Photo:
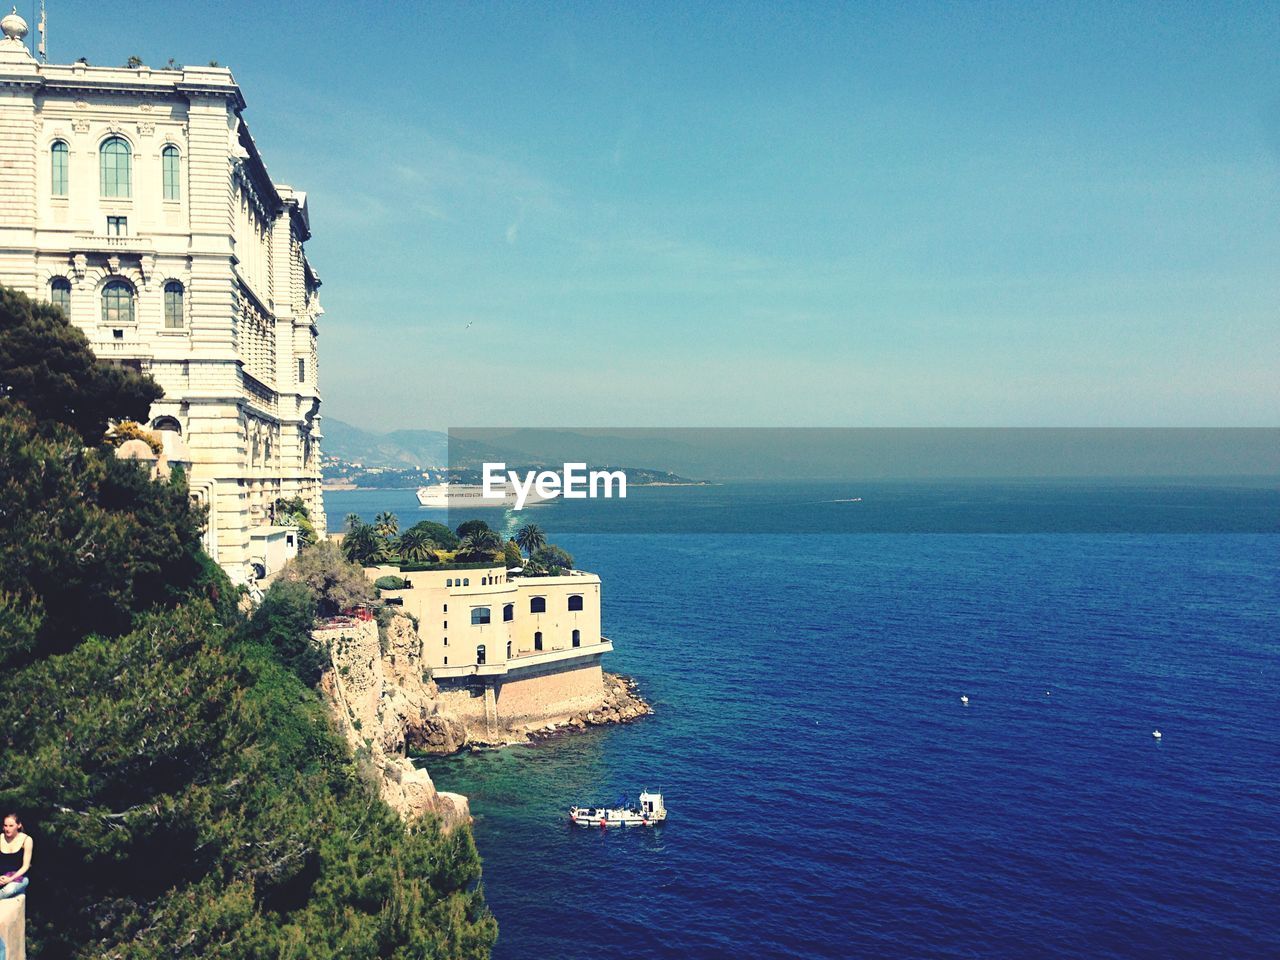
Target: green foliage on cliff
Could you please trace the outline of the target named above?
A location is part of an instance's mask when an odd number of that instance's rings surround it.
[[[38,303],[17,292],[0,287],[0,397],[18,401],[41,421],[62,423],[77,431],[89,446],[100,444],[109,419],[148,422],[150,404],[164,393],[153,380],[129,369],[96,360],[82,331],[68,323],[61,310],[47,303]]]
[[[305,549],[285,566],[278,577],[282,580],[303,582],[313,593],[320,616],[331,616],[354,605],[371,601],[377,594],[360,566],[347,560],[335,542],[326,540]]]
[[[185,486],[152,482],[137,462],[117,460],[110,452],[85,447],[80,435],[57,423],[42,423],[10,400],[0,400],[0,593],[18,599],[35,629],[24,628],[25,636],[11,639],[0,625],[0,665],[19,666],[30,658],[63,651],[91,630],[114,635],[128,628],[134,611],[186,597],[205,573],[198,541],[203,517],[190,507]]]
[[[22,345],[42,340],[64,345],[55,367],[99,377],[93,357],[61,317],[4,290],[0,293],[0,541],[0,807],[18,809],[36,842],[28,909],[28,955],[40,958],[244,958],[478,958],[487,956],[497,931],[478,887],[479,861],[468,829],[443,836],[433,821],[408,830],[377,796],[332,728],[326,707],[286,660],[304,645],[310,588],[302,582],[282,583],[263,616],[243,627],[235,610],[239,593],[199,550],[200,517],[189,505],[184,483],[152,483],[141,469],[98,447],[107,416],[139,417],[134,400],[159,393],[151,382],[104,374],[97,382],[122,384],[121,393],[95,392],[101,406],[86,406],[81,396],[64,403],[13,369],[34,368]]]
[[[319,679],[326,660],[325,652],[310,640],[309,633],[315,620],[317,605],[312,591],[301,582],[278,580],[271,585],[262,602],[241,632],[248,642],[262,644],[266,649],[274,651],[280,662],[294,673],[308,686],[314,685]]]

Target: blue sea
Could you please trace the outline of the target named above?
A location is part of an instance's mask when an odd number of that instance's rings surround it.
[[[616,644],[606,668],[635,676],[657,712],[639,722],[528,746],[428,761],[437,786],[470,796],[487,897],[500,925],[498,960],[666,957],[1280,957],[1280,537],[1254,533],[846,533],[830,521],[831,533],[590,533],[546,510],[535,520],[604,582],[604,631]],[[569,826],[567,806],[644,789],[662,789],[670,818],[660,829],[606,832]],[[403,528],[426,516],[408,491],[327,493],[329,517],[395,510]],[[668,489],[651,499],[663,516],[722,492]],[[1214,487],[1197,500],[1202,511],[1239,514],[1239,494]],[[1079,484],[1064,509],[1088,513],[1093,492]],[[1273,484],[1245,496],[1253,506],[1274,496]]]

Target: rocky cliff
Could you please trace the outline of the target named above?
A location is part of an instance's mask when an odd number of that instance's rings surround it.
[[[541,702],[518,722],[487,722],[482,700],[464,691],[443,697],[422,660],[422,643],[411,618],[396,614],[381,633],[375,621],[352,621],[316,630],[315,639],[330,650],[331,667],[322,677],[321,688],[332,702],[340,727],[355,753],[373,764],[387,802],[408,819],[432,809],[449,825],[469,819],[466,797],[436,791],[427,773],[414,767],[406,752],[447,755],[469,746],[496,746],[525,742],[601,725],[630,722],[653,711],[630,678],[597,671],[590,695],[559,702],[588,704],[563,710]]]
[[[411,821],[430,811],[440,816],[446,829],[470,821],[468,802],[463,795],[437,791],[426,771],[416,768],[406,756],[406,743],[438,743],[443,753],[461,748],[466,734],[459,723],[439,714],[435,685],[421,663],[420,642],[411,620],[400,615],[391,620],[381,641],[376,621],[358,621],[327,625],[315,630],[315,640],[329,649],[332,667],[323,674],[320,686],[331,702],[340,729],[358,758],[373,767],[384,800],[404,818]]]

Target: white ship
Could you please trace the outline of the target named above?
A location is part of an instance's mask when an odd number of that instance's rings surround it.
[[[485,498],[483,485],[444,482],[418,488],[416,493],[419,504],[424,508],[449,509],[492,508],[513,509],[517,501],[517,495],[510,485],[503,485],[501,496]],[[523,505],[528,506],[544,502],[547,498],[541,496],[531,487]]]
[[[642,792],[639,797],[639,806],[597,807],[571,807],[569,813],[570,821],[580,826],[597,827],[640,826],[653,826],[664,821],[667,815],[661,793]]]

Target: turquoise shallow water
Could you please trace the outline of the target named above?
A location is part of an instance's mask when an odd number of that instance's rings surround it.
[[[471,796],[489,900],[500,921],[499,958],[974,956],[1277,956],[1280,942],[1273,916],[1280,894],[1279,750],[1273,729],[1280,720],[1280,553],[1268,535],[570,535],[554,537],[605,579],[605,631],[618,645],[609,668],[637,676],[658,712],[640,723],[508,750],[429,762],[438,785]],[[663,789],[672,819],[656,831],[605,832],[569,827],[566,807],[648,787]]]

